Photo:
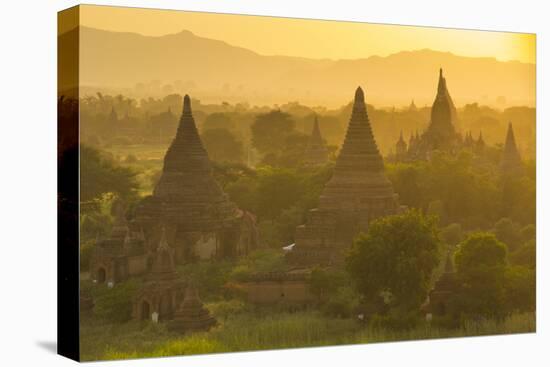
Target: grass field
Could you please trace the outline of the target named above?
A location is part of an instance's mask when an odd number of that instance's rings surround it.
[[[163,324],[153,324],[149,322],[131,322],[119,325],[103,324],[92,318],[83,319],[81,331],[81,348],[83,360],[120,359],[244,351],[367,343],[472,336],[535,332],[535,313],[513,315],[500,322],[490,320],[475,323],[471,322],[460,328],[448,329],[433,327],[427,324],[409,330],[393,331],[365,326],[351,319],[328,318],[317,312],[302,312],[293,313],[283,312],[269,315],[252,312],[241,313],[220,321],[219,325],[207,333],[199,333],[188,335],[180,335],[168,332]]]

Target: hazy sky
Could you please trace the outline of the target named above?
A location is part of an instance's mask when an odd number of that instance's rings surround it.
[[[115,31],[133,32],[151,36],[158,36],[188,30],[199,36],[225,41],[231,45],[243,47],[264,55],[298,56],[312,58],[347,59],[364,58],[373,55],[386,56],[395,52],[428,48],[433,50],[446,51],[465,56],[494,57],[501,61],[516,60],[524,62],[535,63],[535,36],[531,34],[461,30],[421,27],[383,25],[351,22],[342,22],[206,13],[99,6],[83,6],[80,16],[81,25]]]

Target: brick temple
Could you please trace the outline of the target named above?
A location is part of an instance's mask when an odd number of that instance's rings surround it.
[[[298,226],[296,229],[294,249],[288,254],[289,261],[304,265],[341,263],[344,258],[344,253],[351,245],[354,237],[362,231],[366,232],[370,221],[379,217],[399,213],[402,209],[398,201],[398,197],[384,172],[384,163],[374,138],[365,103],[363,90],[359,86],[356,91],[352,112],[345,139],[335,165],[333,176],[326,185],[319,199],[319,207],[309,211],[305,224]]]
[[[136,209],[134,220],[143,230],[151,249],[158,243],[161,228],[165,228],[168,241],[175,249],[176,262],[187,262],[203,259],[230,257],[245,254],[257,246],[258,238],[254,215],[242,210],[232,203],[214,179],[210,160],[199,136],[192,113],[190,96],[184,96],[183,110],[176,135],[165,155],[162,173],[159,181],[154,189],[153,194],[143,199]]]

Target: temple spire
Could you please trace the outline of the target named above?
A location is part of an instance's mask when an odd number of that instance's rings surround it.
[[[317,166],[324,165],[328,160],[328,151],[326,147],[325,143],[322,137],[318,121],[317,115],[315,115],[314,118],[313,126],[304,157],[304,165],[309,166]]]
[[[333,176],[326,186],[320,198],[319,209],[333,209],[345,207],[352,208],[367,202],[372,197],[394,198],[393,187],[384,173],[384,164],[373,135],[372,129],[367,112],[363,90],[359,86],[355,92],[353,108],[346,135],[335,165]]]
[[[501,172],[506,175],[516,174],[520,174],[522,172],[523,168],[521,157],[517,148],[515,137],[511,121],[509,122],[506,137],[505,144],[503,150],[501,164]]]

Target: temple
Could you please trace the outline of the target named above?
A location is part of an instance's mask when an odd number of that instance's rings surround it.
[[[133,308],[133,318],[139,320],[150,320],[153,314],[157,315],[157,321],[166,321],[172,319],[178,304],[182,301],[186,285],[184,281],[179,278],[175,268],[174,257],[174,250],[168,244],[164,227],[161,232],[161,237],[157,248],[152,256],[152,262],[150,270],[146,276],[144,284],[134,299]]]
[[[148,258],[144,249],[145,240],[142,233],[131,230],[124,215],[123,205],[119,203],[113,207],[115,219],[110,235],[104,239],[97,239],[90,261],[90,274],[93,281],[97,284],[101,284],[106,283],[112,285],[124,281],[130,277],[143,274],[148,270],[147,266]]]
[[[318,208],[309,211],[305,224],[296,228],[295,239],[296,245],[288,255],[289,261],[304,265],[341,263],[344,258],[344,253],[351,245],[354,237],[361,231],[366,232],[369,222],[375,218],[400,212],[402,208],[398,202],[398,196],[394,191],[391,183],[384,174],[384,163],[373,136],[371,125],[367,113],[363,90],[358,86],[355,95],[352,113],[344,142],[336,162],[333,175],[325,187],[319,199]]]
[[[458,288],[458,284],[451,257],[450,251],[447,256],[444,272],[436,282],[432,290],[430,291],[428,299],[425,305],[423,305],[423,311],[439,316],[444,316],[450,311],[448,306],[453,294],[455,294]]]
[[[240,209],[230,201],[214,179],[210,161],[198,133],[192,113],[190,98],[187,94],[184,98],[183,109],[176,135],[166,153],[161,176],[152,194],[142,200],[135,211],[134,222],[143,229],[150,249],[159,241],[161,228],[165,228],[167,239],[175,249],[176,259],[179,263],[205,259],[229,257],[245,254],[257,246],[258,238],[254,215]]]
[[[427,129],[420,135],[411,133],[408,145],[404,154],[402,148],[406,145],[401,135],[396,144],[396,153],[392,158],[396,161],[408,161],[420,159],[429,159],[433,151],[442,151],[455,153],[462,149],[469,149],[478,153],[482,151],[485,145],[481,132],[477,140],[474,139],[471,132],[466,132],[463,140],[455,128],[457,121],[457,111],[447,87],[447,82],[443,74],[443,70],[440,68],[437,91],[435,99],[432,105],[430,119]]]
[[[520,175],[523,173],[523,166],[519,152],[516,143],[511,121],[508,126],[505,143],[503,149],[500,166],[501,173],[505,176]]]
[[[396,148],[395,153],[397,158],[400,160],[405,158],[407,154],[407,144],[404,139],[403,136],[403,132],[401,131],[399,140],[396,144]],[[414,144],[414,141],[411,141],[410,144]]]
[[[216,320],[204,306],[199,297],[197,289],[193,286],[189,285],[186,290],[184,299],[177,310],[172,321],[168,324],[168,328],[173,331],[184,333],[196,332],[197,331],[207,331],[218,323]]]
[[[321,135],[317,116],[315,116],[312,130],[306,150],[305,155],[303,162],[305,166],[321,166],[327,163],[328,159],[328,153],[326,145]]]

